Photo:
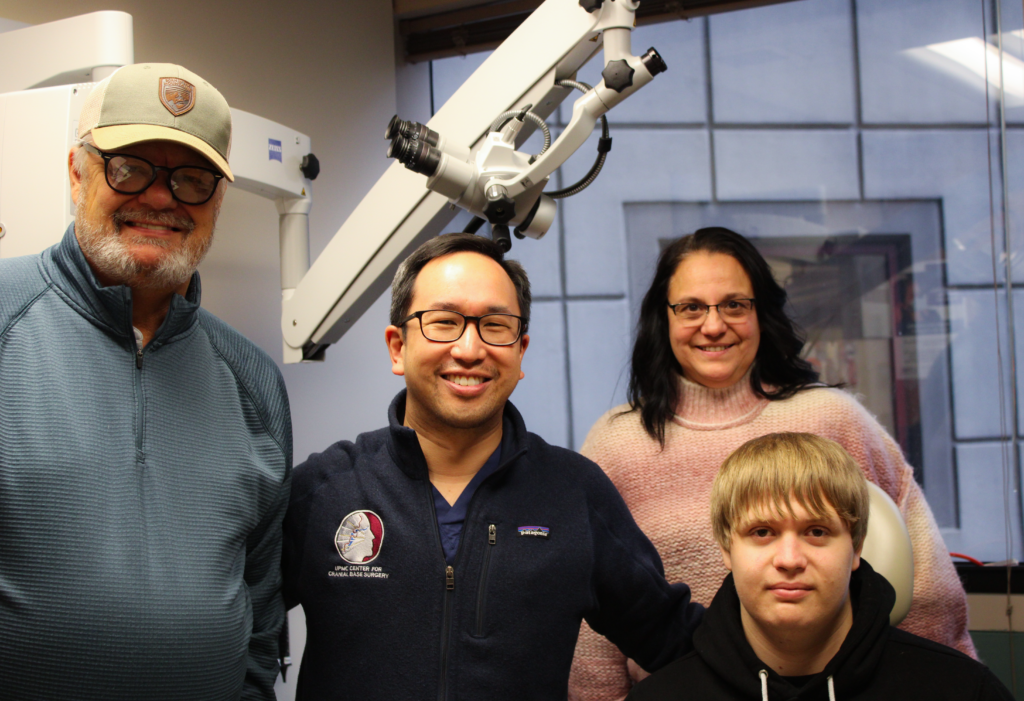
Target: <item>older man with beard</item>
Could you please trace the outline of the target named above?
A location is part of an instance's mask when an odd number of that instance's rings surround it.
[[[282,378],[274,363],[250,342],[200,307],[200,281],[195,270],[210,245],[229,170],[231,119],[227,102],[213,86],[187,69],[167,63],[126,66],[94,87],[79,118],[79,142],[68,157],[76,215],[62,242],[39,255],[0,261],[0,676],[0,699],[195,700],[272,699],[277,667],[277,636],[283,620],[279,567],[282,515],[288,499],[292,452],[289,408]]]

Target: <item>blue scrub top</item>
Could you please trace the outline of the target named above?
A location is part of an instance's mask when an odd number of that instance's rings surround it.
[[[501,452],[501,445],[496,449],[462,492],[455,503],[450,505],[438,490],[432,484],[435,508],[441,540],[446,562],[450,565],[454,564],[468,507],[473,495],[479,486],[485,479],[496,471],[500,464]]]

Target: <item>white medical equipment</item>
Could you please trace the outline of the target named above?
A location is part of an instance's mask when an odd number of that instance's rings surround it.
[[[610,144],[606,129],[600,144],[601,157],[586,180],[559,193],[543,193],[550,175],[587,140],[599,118],[666,68],[653,48],[640,57],[631,54],[630,37],[639,0],[547,0],[499,47],[425,126],[396,119],[388,126],[389,154],[399,159],[375,184],[311,267],[308,252],[309,179],[315,176],[307,136],[239,110],[233,110],[234,134],[231,162],[238,187],[275,199],[281,218],[282,324],[285,363],[322,359],[325,348],[340,338],[386,288],[400,260],[430,236],[437,235],[454,216],[457,204],[491,223],[493,239],[508,247],[512,226],[517,236],[541,237],[555,215],[555,197],[573,195],[593,179]],[[0,65],[5,65],[0,106],[0,258],[36,252],[55,242],[73,216],[65,158],[74,141],[77,116],[90,84],[133,60],[131,16],[118,12],[99,12],[0,34]],[[572,119],[556,141],[535,157],[515,150],[548,117],[574,88],[585,92],[574,104]],[[603,82],[592,88],[574,82],[575,73],[604,46]],[[85,34],[95,37],[93,53],[77,51],[82,43],[67,40]],[[76,46],[74,59],[51,49],[63,45]],[[17,68],[3,56],[18,56]]]
[[[0,132],[0,259],[31,254],[57,243],[74,217],[67,166],[68,151],[77,141],[77,122],[83,103],[95,84],[119,67],[134,62],[132,17],[124,12],[102,11],[0,34]],[[241,110],[232,109],[233,132],[230,159],[236,187],[275,200],[280,216],[283,290],[293,289],[308,267],[308,214],[311,206],[310,181],[320,170],[307,135]],[[53,50],[61,45],[75,48],[69,52]]]
[[[890,614],[890,623],[897,626],[909,612],[913,595],[914,577],[913,552],[909,533],[898,507],[888,494],[875,484],[869,482],[870,511],[867,532],[861,554],[871,565],[874,570],[886,578],[896,591],[896,602]]]
[[[509,228],[514,226],[518,234],[538,238],[545,233],[555,213],[554,198],[541,194],[551,173],[587,140],[597,120],[608,110],[650,81],[665,65],[655,50],[634,57],[629,44],[638,0],[547,0],[481,65],[425,126],[396,119],[389,124],[385,136],[393,141],[388,155],[398,159],[373,186],[291,293],[284,293],[282,316],[285,363],[321,358],[326,347],[340,338],[387,287],[400,261],[426,239],[441,232],[460,206],[491,222],[493,238],[509,245]],[[535,159],[514,149],[531,133],[536,121],[548,117],[574,88],[567,81],[604,46],[604,80],[575,101],[572,119],[556,141]],[[502,128],[499,121],[511,118]]]

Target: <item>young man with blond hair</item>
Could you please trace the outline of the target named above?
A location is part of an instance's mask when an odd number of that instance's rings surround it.
[[[812,434],[780,433],[753,439],[727,458],[713,484],[711,500],[712,528],[729,572],[694,636],[694,650],[637,686],[628,697],[633,701],[666,701],[680,699],[752,700],[785,699],[845,701],[912,698],[989,701],[1013,699],[1012,695],[983,665],[957,651],[892,627],[889,618],[896,592],[860,555],[867,530],[869,510],[868,486],[858,466],[838,443]]]

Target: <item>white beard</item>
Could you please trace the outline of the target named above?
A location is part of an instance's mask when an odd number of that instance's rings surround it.
[[[75,228],[80,247],[87,259],[97,270],[120,284],[127,284],[132,287],[155,289],[177,289],[188,282],[212,244],[212,234],[198,247],[189,238],[195,227],[191,219],[168,212],[120,209],[105,222],[89,221],[85,215],[84,198],[80,198],[76,207]],[[168,253],[152,266],[143,265],[130,253],[129,244],[138,243],[168,247],[169,242],[159,239],[138,237],[126,239],[122,233],[123,223],[133,217],[178,228],[183,232],[182,245]]]

